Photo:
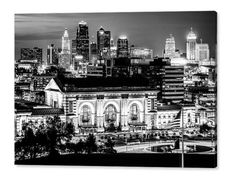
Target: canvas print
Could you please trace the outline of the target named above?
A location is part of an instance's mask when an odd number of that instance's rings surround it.
[[[15,165],[82,165],[105,166],[142,166],[165,167],[203,167],[212,168],[217,166],[217,74],[217,14],[213,11],[196,12],[137,12],[115,13],[81,13],[15,14],[15,96],[15,141]]]

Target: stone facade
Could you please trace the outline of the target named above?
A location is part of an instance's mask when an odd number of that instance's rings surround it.
[[[46,104],[50,106],[64,109],[64,113],[67,119],[73,121],[77,132],[81,132],[81,128],[93,128],[97,132],[102,132],[109,127],[112,122],[114,127],[120,127],[122,131],[126,131],[130,129],[130,126],[136,126],[134,125],[142,126],[146,129],[151,129],[154,124],[154,118],[156,118],[157,100],[157,95],[159,91],[155,90],[150,90],[138,91],[128,90],[124,91],[120,90],[116,91],[84,92],[80,91],[72,92],[61,91],[61,90],[54,80],[53,78],[49,83],[45,89]]]

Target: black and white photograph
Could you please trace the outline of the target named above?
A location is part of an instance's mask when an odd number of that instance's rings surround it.
[[[14,164],[19,165],[111,166],[162,167],[191,168],[217,168],[217,17],[217,11],[170,11],[156,12],[97,12],[81,13],[15,13],[14,18],[15,35],[14,87]]]

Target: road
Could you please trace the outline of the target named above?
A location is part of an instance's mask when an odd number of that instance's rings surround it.
[[[159,141],[147,142],[139,144],[135,144],[131,145],[129,144],[124,146],[120,146],[114,147],[115,151],[116,149],[118,153],[154,153],[147,149],[149,148],[149,147],[161,145],[168,144],[172,144],[173,146],[174,142],[171,140],[167,141]],[[184,146],[189,145],[201,145],[205,146],[212,147],[212,142],[210,141],[185,141],[184,144]],[[213,142],[213,146],[214,148],[214,144]],[[181,142],[180,145],[181,147]]]

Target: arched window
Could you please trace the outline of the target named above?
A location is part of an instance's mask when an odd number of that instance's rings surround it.
[[[105,121],[109,122],[113,122],[116,121],[116,110],[114,106],[112,105],[108,105],[105,110]]]
[[[81,118],[82,122],[89,122],[91,118],[91,110],[89,106],[88,105],[84,105],[81,110]]]
[[[137,104],[133,104],[130,108],[130,116],[132,121],[137,121],[138,119],[139,109]]]

